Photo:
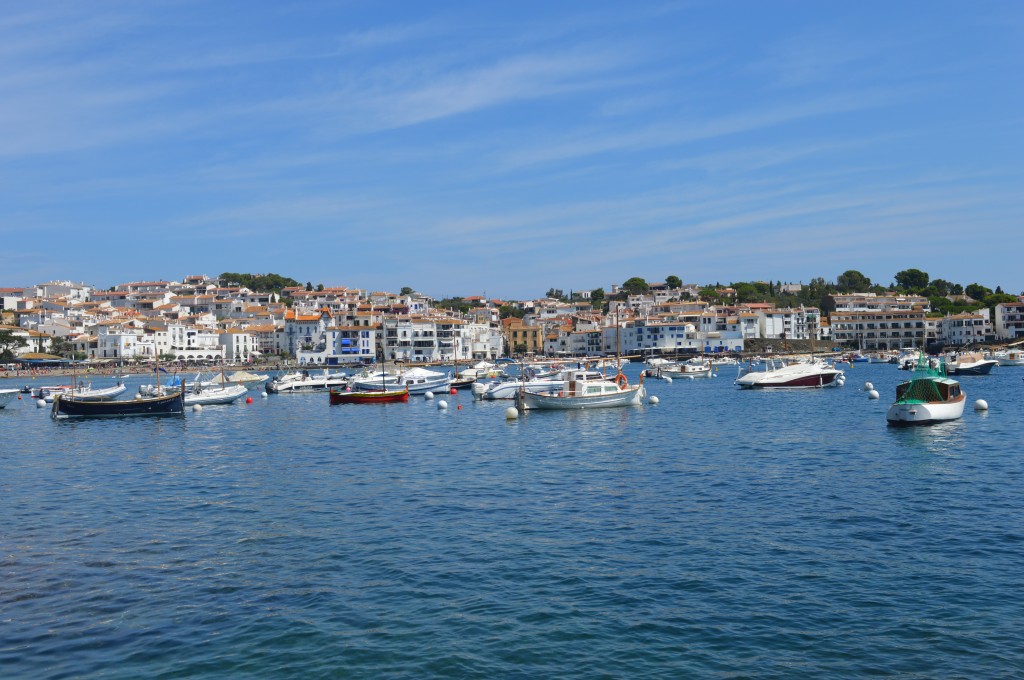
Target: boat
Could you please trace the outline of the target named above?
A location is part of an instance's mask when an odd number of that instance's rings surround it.
[[[409,388],[403,387],[398,389],[384,389],[360,391],[329,390],[329,401],[330,405],[349,404],[390,403],[407,402],[409,397]]]
[[[665,366],[658,369],[660,377],[692,379],[712,377],[712,364],[708,361],[698,358],[694,358],[687,361],[674,365]]]
[[[245,386],[247,390],[260,386],[269,380],[269,375],[263,374],[255,374],[244,371],[237,371],[229,375],[225,375],[222,369],[221,376],[203,380],[200,374],[192,382],[192,386],[215,387],[219,387],[236,384]]]
[[[932,362],[922,353],[919,357],[912,379],[900,383],[896,389],[896,399],[885,414],[889,426],[903,426],[931,424],[959,419],[962,415],[966,401],[966,396],[958,382],[948,377],[943,364]]]
[[[523,408],[529,410],[573,410],[618,407],[640,404],[646,394],[642,375],[639,384],[631,386],[623,373],[619,372],[613,380],[603,377],[593,378],[594,372],[583,369],[571,369],[564,372],[561,389],[556,394],[525,390],[521,392]]]
[[[966,352],[957,354],[950,355],[945,363],[947,375],[988,375],[994,366],[999,365],[996,359],[985,359],[981,353],[975,352]]]
[[[405,386],[410,394],[423,394],[429,391],[448,391],[452,380],[451,374],[434,371],[422,368],[413,368],[401,373],[393,373],[382,371],[361,374],[352,378],[351,385],[354,391],[377,391],[383,389],[398,389]]]
[[[814,360],[783,365],[777,360],[771,360],[765,363],[765,370],[748,372],[736,379],[735,384],[743,389],[790,389],[819,388],[838,384],[838,379],[844,376],[844,372],[819,360]]]
[[[248,388],[243,384],[226,384],[218,386],[195,385],[192,390],[185,395],[184,406],[231,404],[248,392]]]
[[[313,375],[307,370],[302,370],[279,375],[274,378],[265,386],[268,393],[323,391],[335,388],[343,388],[348,385],[349,381],[346,373],[331,373],[325,370],[321,374]]]
[[[50,416],[55,419],[61,419],[77,417],[118,417],[180,415],[184,413],[184,383],[181,389],[174,390],[168,394],[151,397],[140,397],[130,400],[104,400],[100,401],[81,399],[72,394],[57,395],[54,400]]]
[[[880,350],[875,352],[868,353],[867,356],[868,363],[875,364],[883,364],[894,363],[893,359],[897,356],[897,352]]]
[[[472,388],[474,384],[478,384],[481,380],[498,379],[505,377],[506,375],[502,367],[496,365],[485,361],[481,361],[476,364],[459,372],[456,365],[455,377],[451,380],[450,388],[461,389]]]
[[[56,389],[48,388],[40,388],[39,398],[41,398],[47,403],[52,403],[58,394],[72,394],[78,399],[95,401],[112,399],[124,393],[127,389],[123,382],[118,382],[116,385],[105,388],[93,388],[91,384],[79,383],[79,387],[62,386]]]
[[[53,395],[71,392],[72,385],[68,384],[69,385],[47,385],[28,388],[28,392],[33,399],[45,399],[46,396],[51,394]],[[52,402],[52,397],[49,401]]]
[[[1004,351],[996,352],[991,358],[995,359],[999,366],[1024,366],[1024,350],[1014,349],[1010,349]]]
[[[20,394],[20,390],[15,388],[16,389],[0,389],[0,409],[4,408]]]

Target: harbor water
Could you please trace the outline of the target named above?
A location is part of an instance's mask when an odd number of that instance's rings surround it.
[[[645,382],[660,403],[596,411],[532,412],[507,422],[508,402],[474,402],[468,391],[398,404],[329,406],[325,393],[273,395],[174,417],[55,422],[27,396],[0,411],[0,675],[5,678],[199,678],[876,677],[1019,677],[1024,674],[1022,579],[1024,556],[1023,368],[997,367],[990,376],[960,378],[968,403],[962,420],[921,428],[887,428],[884,414],[904,373],[889,365],[855,365],[842,388],[780,392],[740,391],[733,384],[736,368],[723,367],[713,379]],[[868,380],[882,396],[872,401],[862,387]],[[23,378],[0,381],[0,387],[21,387]],[[988,401],[989,411],[972,410],[976,398]],[[625,372],[635,382],[641,367],[633,363]],[[128,394],[152,377],[135,377]]]

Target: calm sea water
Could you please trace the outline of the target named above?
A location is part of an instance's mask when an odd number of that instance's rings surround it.
[[[883,414],[903,373],[888,365],[856,365],[844,388],[783,393],[737,391],[728,368],[715,380],[647,383],[661,404],[601,411],[533,413],[506,423],[506,402],[473,402],[469,394],[447,396],[447,412],[421,398],[391,406],[328,406],[326,395],[277,395],[170,419],[56,422],[26,399],[0,411],[0,675],[6,678],[271,677],[859,677],[1019,677],[1023,674],[1024,452],[1021,447],[1023,370],[1000,366],[988,377],[961,379],[970,404],[959,422],[919,429],[887,429]],[[883,399],[870,401],[860,387],[872,380]],[[977,397],[990,402],[987,414],[970,409]]]

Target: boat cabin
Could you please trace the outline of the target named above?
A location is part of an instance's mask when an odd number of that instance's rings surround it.
[[[575,397],[614,394],[620,392],[620,385],[596,371],[581,369],[566,371],[563,387],[562,395]]]
[[[956,381],[948,379],[919,379],[901,383],[897,387],[895,400],[899,403],[928,403],[956,401],[962,394],[960,384]]]

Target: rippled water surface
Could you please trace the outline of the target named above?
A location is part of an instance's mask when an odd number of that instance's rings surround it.
[[[0,411],[0,675],[13,678],[120,677],[666,677],[799,676],[1008,677],[1023,674],[1024,468],[1021,441],[1023,369],[998,367],[991,376],[961,379],[970,403],[961,421],[927,428],[887,429],[883,415],[902,373],[889,365],[855,366],[845,388],[781,393],[737,391],[729,369],[712,381],[647,382],[660,404],[602,411],[533,413],[506,423],[507,402],[473,402],[468,393],[445,397],[450,408],[416,397],[407,404],[328,406],[326,395],[277,395],[176,418],[56,422],[25,398]],[[883,398],[871,402],[860,387],[871,379]],[[990,402],[987,414],[969,408],[978,397]]]

